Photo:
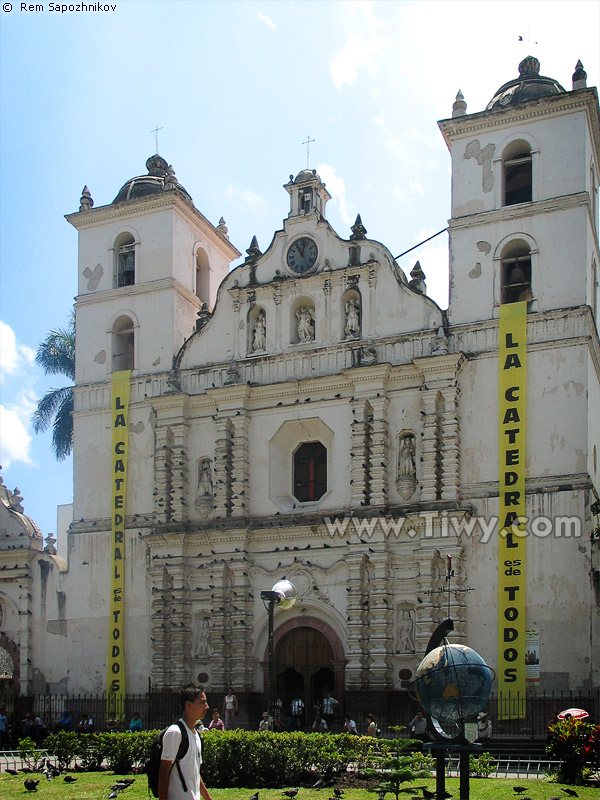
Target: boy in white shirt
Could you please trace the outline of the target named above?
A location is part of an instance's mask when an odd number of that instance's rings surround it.
[[[164,734],[159,777],[159,800],[208,800],[212,799],[200,775],[200,767],[202,762],[201,741],[195,727],[196,721],[204,719],[208,706],[203,686],[185,686],[180,695],[182,718],[188,738],[188,747],[185,755],[180,762],[175,763],[182,738],[182,732],[178,724],[171,725]]]

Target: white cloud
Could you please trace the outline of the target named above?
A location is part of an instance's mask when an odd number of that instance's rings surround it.
[[[0,405],[0,462],[4,468],[8,468],[15,461],[31,464],[30,449],[32,438],[28,430],[30,417],[36,406],[34,393],[30,390],[21,390],[16,403],[6,405]]]
[[[346,199],[346,189],[344,180],[336,174],[336,168],[327,164],[320,164],[317,169],[318,174],[326,185],[332,197],[332,202],[337,204],[339,209],[340,215],[344,224],[350,226],[354,221],[352,212],[353,206],[348,206]]]
[[[274,30],[276,30],[276,26],[272,19],[265,15],[259,12],[257,15],[257,18],[268,26]]]
[[[250,190],[230,185],[227,188],[226,193],[227,197],[245,208],[250,208],[257,212],[262,213],[266,208],[267,204],[265,198],[261,195],[251,190]]]
[[[35,355],[35,351],[31,348],[17,343],[16,336],[12,328],[4,322],[0,321],[0,369],[4,375],[17,373],[21,368],[30,366],[34,363]]]
[[[383,21],[374,14],[374,3],[368,0],[361,2],[350,2],[345,4],[346,9],[350,12],[345,19],[351,22],[355,29],[350,31],[346,42],[340,51],[330,60],[329,65],[335,87],[339,89],[345,84],[352,85],[361,71],[366,70],[372,78],[376,77],[388,45],[391,41],[386,36],[379,32],[383,25]]]

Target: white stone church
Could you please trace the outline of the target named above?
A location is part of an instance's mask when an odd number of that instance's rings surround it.
[[[299,601],[290,611],[276,610],[274,651],[277,694],[287,701],[298,691],[308,704],[329,689],[336,695],[406,692],[435,627],[450,614],[454,621],[453,641],[468,643],[499,671],[499,480],[499,316],[502,305],[526,302],[527,365],[525,618],[533,656],[528,655],[528,691],[581,690],[600,686],[600,532],[592,507],[599,497],[600,397],[598,198],[600,147],[598,96],[578,63],[571,90],[539,74],[539,63],[531,57],[521,63],[519,76],[500,88],[485,110],[469,114],[459,92],[451,116],[438,124],[451,154],[450,298],[447,312],[430,299],[419,265],[407,277],[385,245],[369,238],[359,216],[347,239],[327,223],[328,190],[315,171],[303,170],[285,184],[287,215],[264,254],[253,240],[243,264],[229,271],[241,254],[230,241],[223,219],[216,227],[203,216],[166,161],[157,154],[146,161],[147,174],[127,180],[111,203],[96,206],[86,188],[79,211],[66,217],[79,233],[74,436],[74,506],[63,559],[24,513],[21,498],[0,485],[0,645],[13,663],[18,692],[104,692],[107,688],[114,513],[111,391],[114,371],[131,370],[127,433],[128,454],[123,547],[123,650],[128,694],[202,678],[210,695],[222,695],[230,685],[239,696],[267,691],[267,613],[259,594],[284,577],[296,586]]]

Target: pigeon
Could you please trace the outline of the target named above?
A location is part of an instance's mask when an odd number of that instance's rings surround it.
[[[517,794],[522,794],[525,790],[526,792],[526,787],[522,786],[515,786],[513,787],[512,787],[514,792]]]
[[[312,789],[319,789],[323,787],[324,785],[324,780],[321,778],[316,781],[316,782],[312,787]],[[252,800],[252,799],[253,798],[249,799]]]
[[[340,798],[344,794],[344,790],[336,787],[336,788],[333,789],[333,793],[334,793],[336,797]]]
[[[424,799],[427,800],[431,800],[435,797],[435,793],[429,790],[425,787],[423,787],[422,790]]]
[[[115,800],[116,797],[117,799],[117,791],[112,791],[108,796],[108,800]]]
[[[18,771],[14,769],[10,768],[7,767],[5,771],[10,774],[13,775],[18,775]]]
[[[259,792],[255,792],[249,799],[250,800],[258,800],[259,796]]]
[[[24,782],[25,789],[29,792],[37,791],[37,785],[38,785],[40,781],[38,780],[26,779]]]
[[[66,775],[63,780],[67,783],[72,783],[76,781],[78,779],[70,775]]]
[[[291,799],[295,797],[298,793],[298,789],[290,789],[288,790],[284,790],[281,794]]]
[[[574,797],[579,797],[578,793],[574,790],[569,788],[561,788],[561,791],[565,792],[568,795]]]

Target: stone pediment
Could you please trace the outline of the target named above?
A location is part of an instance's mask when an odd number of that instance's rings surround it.
[[[255,239],[249,247],[247,261],[232,271],[220,286],[214,311],[202,327],[186,342],[179,355],[177,365],[181,370],[198,368],[219,362],[238,363],[242,360],[260,358],[346,344],[355,348],[359,343],[367,349],[371,340],[439,329],[443,325],[442,312],[435,302],[413,288],[387,248],[375,240],[365,238],[366,231],[358,217],[351,239],[342,239],[318,212],[286,219],[282,230],[276,232],[266,252],[262,254]]]

